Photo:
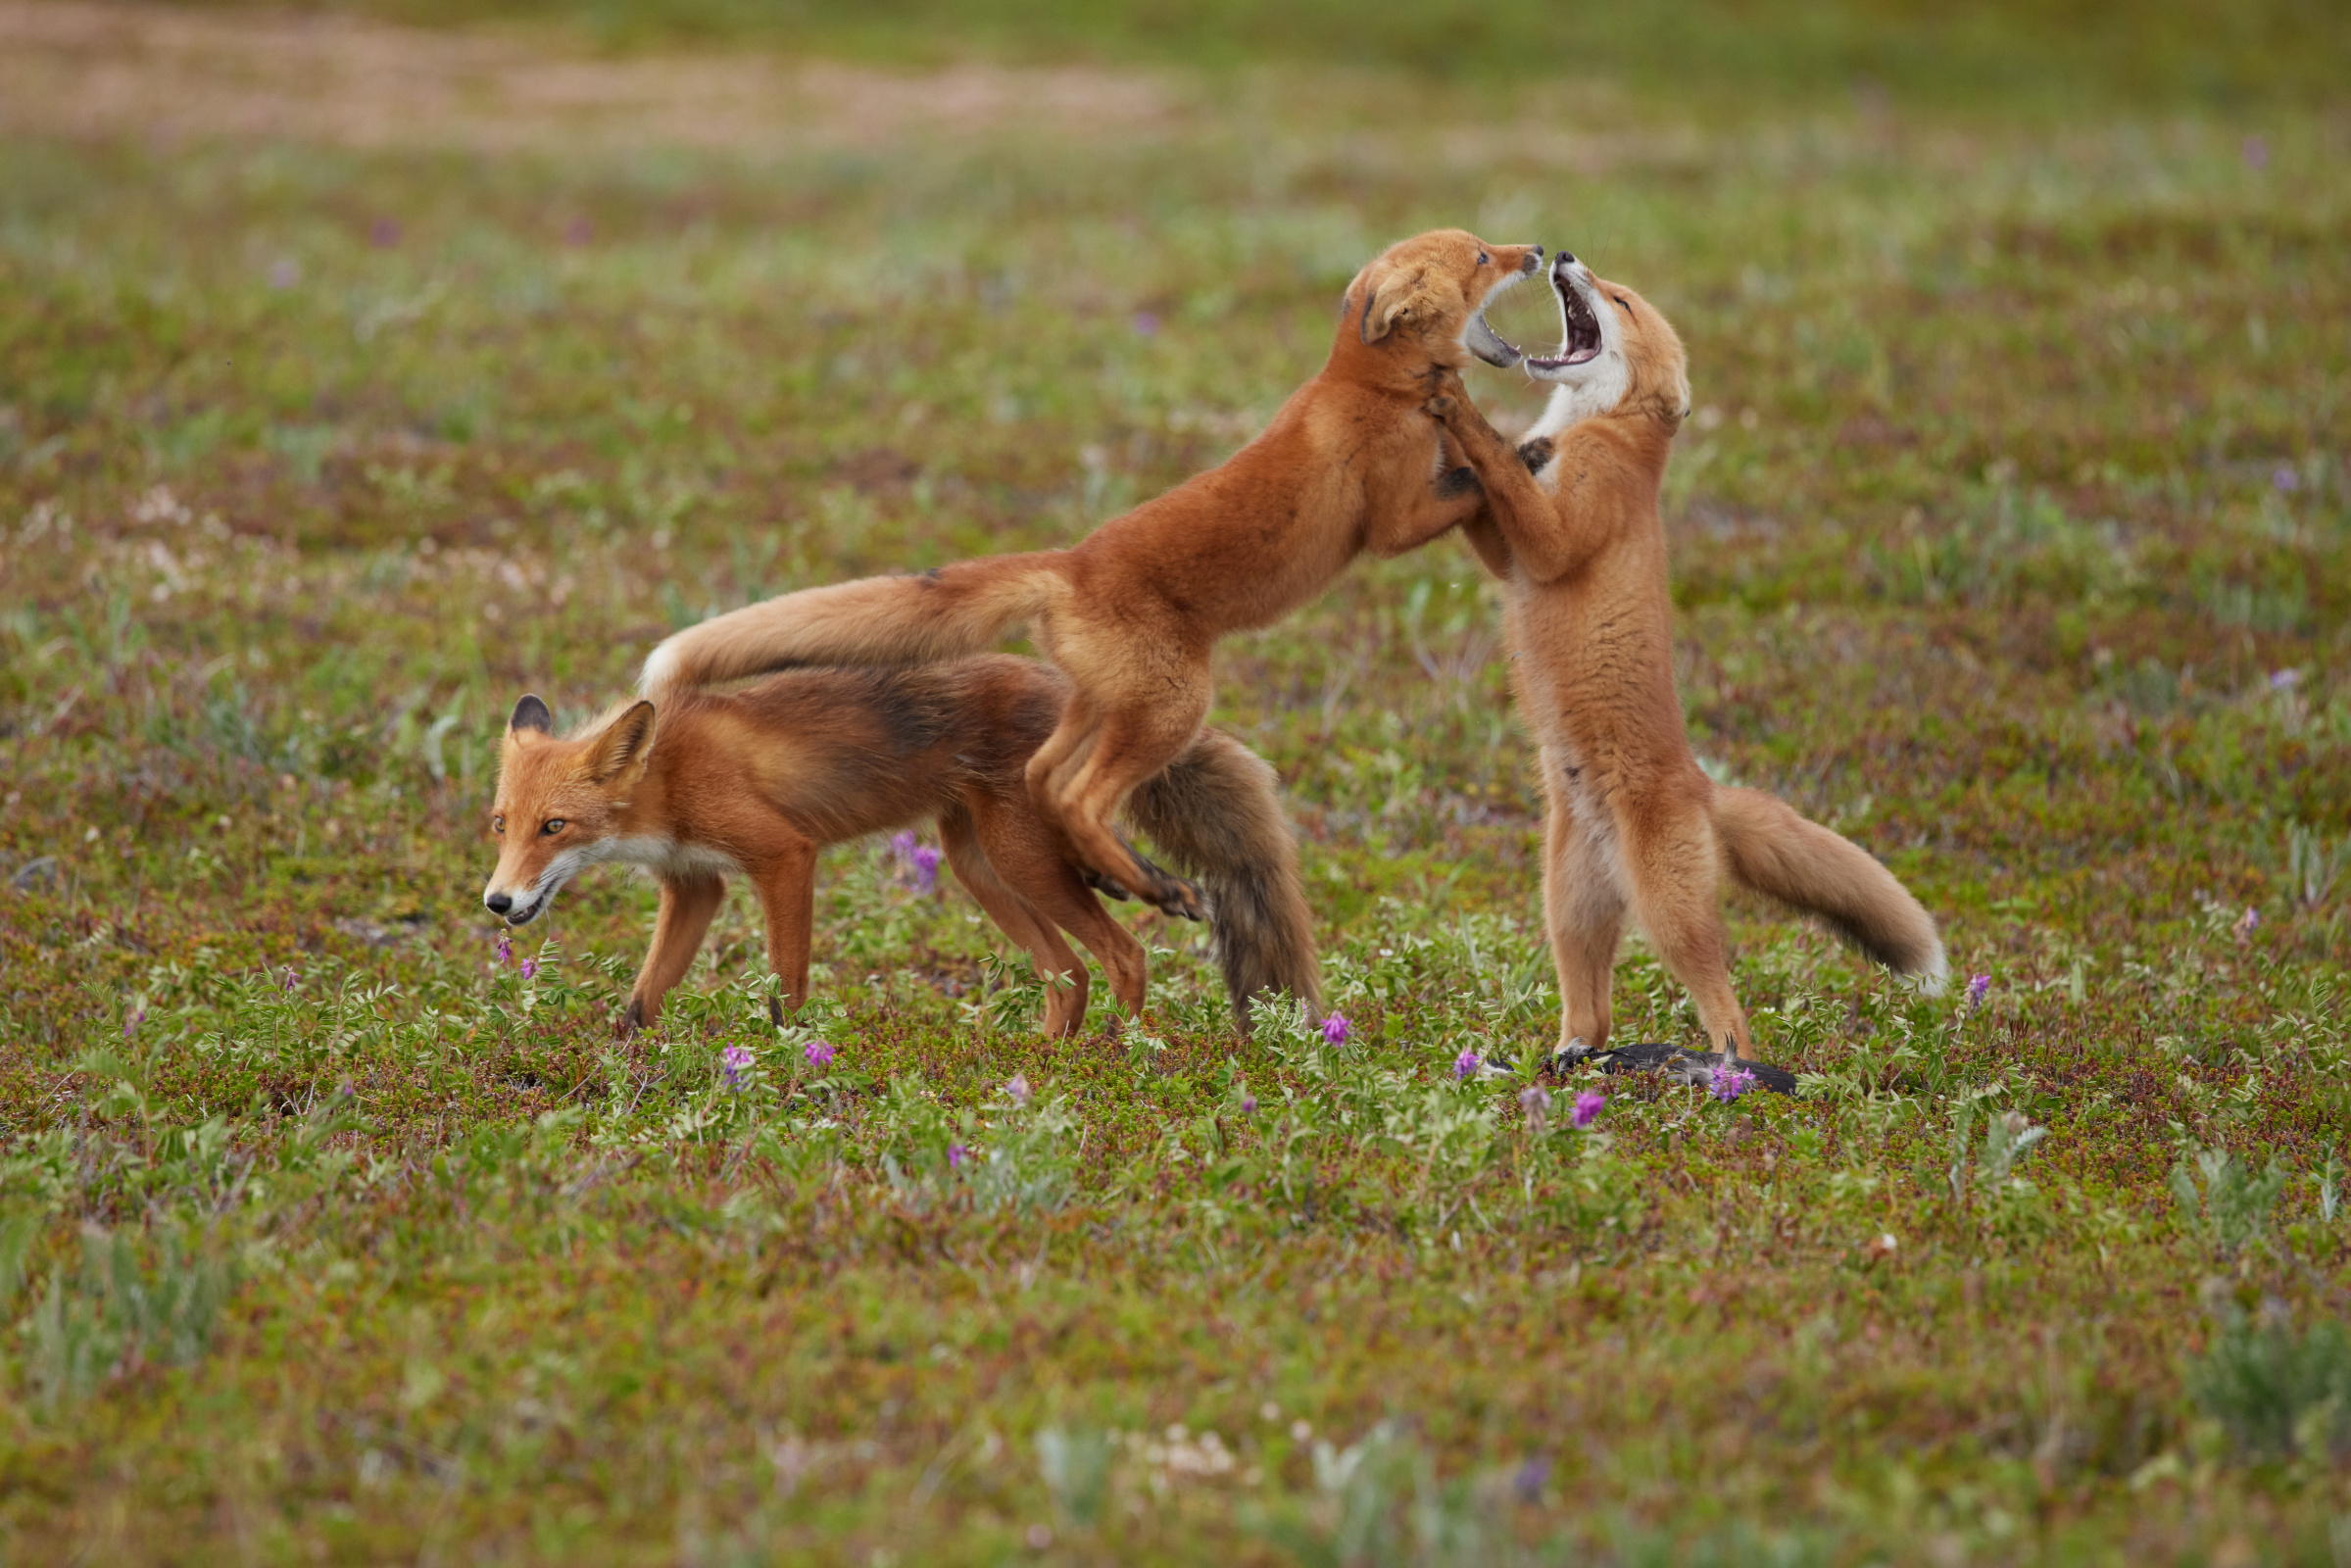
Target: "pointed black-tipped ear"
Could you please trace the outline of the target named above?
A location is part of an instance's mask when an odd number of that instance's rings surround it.
[[[518,732],[527,730],[548,734],[552,729],[552,714],[546,704],[537,695],[525,695],[517,702],[510,720],[510,730]]]
[[[654,740],[656,710],[651,702],[639,701],[613,720],[592,744],[588,757],[588,772],[598,782],[606,782],[642,763]]]

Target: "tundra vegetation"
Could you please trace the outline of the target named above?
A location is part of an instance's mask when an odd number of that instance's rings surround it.
[[[1425,1563],[2349,1561],[2351,899],[2351,216],[2342,20],[2322,8],[2153,7],[2113,56],[1979,6],[1922,54],[1856,10],[1777,31],[1744,7],[1681,75],[1667,43],[1613,22],[1587,61],[1503,47],[1531,10],[1478,8],[1459,77],[1417,71],[1410,27],[1370,7],[1338,75],[1273,46],[1256,66],[1066,6],[1038,58],[977,10],[969,56],[909,6],[817,31],[856,59],[809,68],[741,9],[692,8],[696,37],[581,36],[560,5],[473,33],[398,21],[14,5],[0,23],[0,1554],[12,1561]],[[614,1011],[649,932],[650,887],[591,872],[544,924],[502,936],[478,906],[498,727],[524,689],[575,721],[618,695],[668,629],[782,588],[1058,541],[1227,454],[1321,358],[1346,278],[1395,236],[1447,222],[1580,252],[1657,302],[1689,340],[1697,404],[1669,477],[1683,697],[1702,756],[1871,847],[1944,921],[1960,985],[1923,999],[1769,910],[1736,910],[1737,977],[1763,1057],[1806,1074],[1801,1099],[1529,1074],[1555,1013],[1534,893],[1538,799],[1488,586],[1457,543],[1356,571],[1320,606],[1221,658],[1217,718],[1279,765],[1298,821],[1341,1027],[1276,1014],[1238,1038],[1196,927],[1127,912],[1154,952],[1151,1015],[1064,1046],[1035,1036],[1036,983],[912,840],[834,854],[820,889],[817,1003],[771,1028],[755,904],[739,890],[657,1032],[617,1044]],[[1692,1039],[1684,1001],[1637,942],[1617,979],[1624,1039]],[[1472,392],[1523,420],[1530,390],[1481,370]],[[1550,325],[1532,289],[1496,324],[1523,343]]]

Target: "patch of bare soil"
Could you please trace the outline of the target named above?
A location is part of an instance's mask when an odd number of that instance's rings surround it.
[[[367,148],[430,147],[490,151],[553,151],[659,146],[756,152],[880,144],[912,137],[1031,130],[1047,134],[1148,134],[1168,124],[1177,106],[1168,82],[1147,74],[1082,68],[1021,69],[967,64],[911,75],[752,53],[599,57],[554,38],[429,30],[337,16],[0,0],[0,132],[88,139],[281,139]]]

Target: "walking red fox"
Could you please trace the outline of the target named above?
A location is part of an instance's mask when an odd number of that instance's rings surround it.
[[[1549,270],[1564,323],[1560,353],[1524,360],[1529,374],[1556,386],[1544,416],[1515,450],[1479,414],[1454,376],[1428,403],[1480,479],[1487,511],[1463,530],[1491,569],[1503,578],[1520,709],[1539,737],[1547,807],[1543,900],[1563,1005],[1559,1048],[1606,1046],[1611,980],[1622,924],[1629,910],[1696,1004],[1708,1038],[1734,1056],[1749,1047],[1746,1019],[1732,990],[1717,890],[1721,876],[1815,916],[1893,970],[1939,986],[1947,966],[1933,920],[1886,867],[1864,851],[1761,791],[1718,786],[1699,768],[1687,738],[1671,662],[1671,608],[1659,494],[1671,441],[1690,407],[1683,348],[1666,319],[1628,288],[1596,279],[1572,255],[1560,254]]]
[[[1317,596],[1358,554],[1401,555],[1473,515],[1479,501],[1466,471],[1445,467],[1437,424],[1422,412],[1436,369],[1462,365],[1470,353],[1506,367],[1519,356],[1487,327],[1481,312],[1498,291],[1541,269],[1540,246],[1492,246],[1461,230],[1436,230],[1399,243],[1367,265],[1348,287],[1337,341],[1323,369],[1292,396],[1261,434],[1224,464],[1101,526],[1074,548],[967,561],[916,575],[871,578],[792,593],[722,615],[669,637],[647,659],[640,689],[655,700],[696,686],[803,664],[914,664],[974,654],[1027,622],[1037,644],[1075,687],[1059,725],[1026,764],[1030,792],[1093,872],[1171,913],[1200,915],[1198,891],[1140,860],[1109,826],[1123,800],[1188,746],[1209,708],[1211,647],[1230,631],[1266,626]]]
[[[1072,1035],[1087,1011],[1087,972],[1058,932],[1073,933],[1099,960],[1118,1001],[1133,1014],[1145,1004],[1144,950],[1089,891],[1064,838],[1033,808],[1022,770],[1061,714],[1068,684],[1056,671],[1018,657],[993,656],[911,669],[813,669],[786,673],[732,695],[690,692],[665,702],[626,705],[561,740],[540,698],[523,696],[509,721],[491,827],[501,852],[483,903],[513,926],[539,916],[569,878],[590,865],[617,861],[650,869],[661,889],[655,935],[621,1021],[623,1034],[651,1023],[697,955],[732,873],[748,875],[764,906],[770,965],[792,1005],[807,997],[815,859],[821,847],[933,818],[956,877],[1007,936],[1028,951],[1046,987],[1045,1032]],[[1292,834],[1276,797],[1274,770],[1237,741],[1205,727],[1132,795],[1128,817],[1208,889],[1211,934],[1240,1027],[1248,1030],[1252,996],[1284,991],[1319,1011],[1317,959]]]

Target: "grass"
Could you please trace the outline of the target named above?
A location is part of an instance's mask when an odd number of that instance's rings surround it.
[[[1857,104],[1687,113],[1668,97],[1337,78],[1274,64],[1251,85],[1162,74],[1163,116],[1062,136],[996,120],[791,148],[451,146],[421,122],[376,142],[15,132],[0,169],[0,1549],[12,1561],[1087,1562],[2340,1562],[2346,1539],[2345,901],[2351,894],[2351,599],[2343,122],[2325,107],[2130,105],[2052,121]],[[1454,1078],[1461,1052],[1524,1062],[1555,1019],[1534,896],[1537,805],[1490,588],[1454,543],[1355,573],[1295,621],[1225,651],[1217,716],[1279,764],[1298,822],[1344,1044],[1277,1018],[1239,1040],[1195,929],[1135,916],[1155,954],[1147,1025],[1054,1047],[1031,1034],[1036,993],[960,891],[913,892],[874,844],[833,856],[820,893],[819,999],[782,1035],[765,1025],[756,910],[738,895],[659,1034],[620,1048],[611,1022],[649,927],[650,889],[599,872],[505,958],[477,904],[498,722],[524,689],[576,719],[610,701],[667,628],[795,584],[1061,540],[1228,453],[1321,358],[1338,288],[1378,245],[1438,221],[1577,249],[1674,316],[1700,404],[1670,479],[1683,697],[1702,755],[1870,846],[1923,897],[1985,999],[1911,997],[1798,923],[1736,910],[1737,977],[1766,1057],[1811,1074],[1803,1099],[1737,1102],[1620,1080],[1592,1130],[1527,1113],[1516,1075]],[[1690,1039],[1684,1000],[1637,945],[1616,987],[1628,1038]],[[1527,390],[1487,374],[1472,391],[1523,417]]]

